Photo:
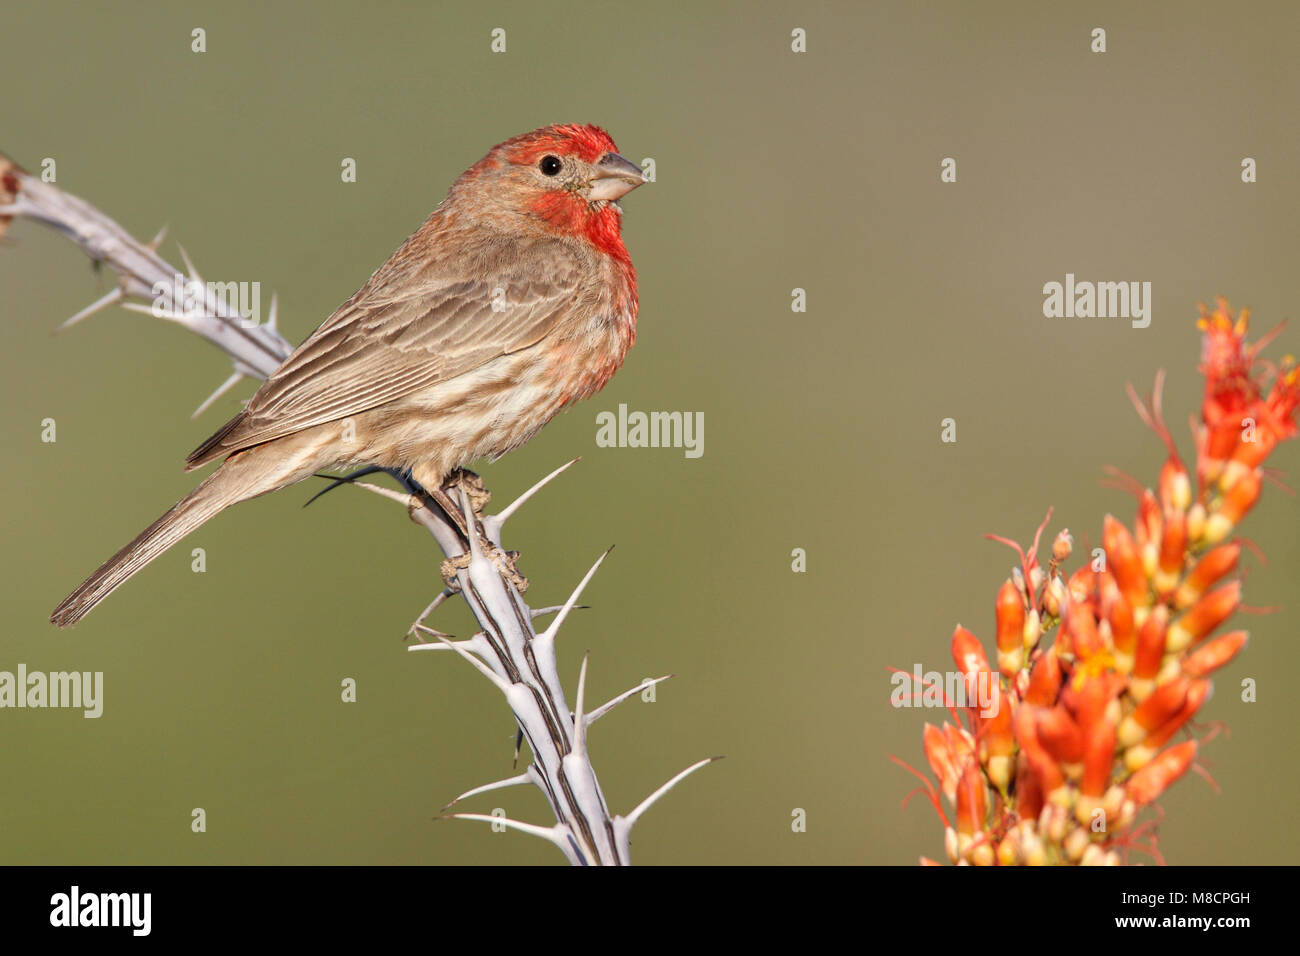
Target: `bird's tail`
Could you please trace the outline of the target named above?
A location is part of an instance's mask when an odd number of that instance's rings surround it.
[[[251,449],[227,460],[222,466],[107,561],[59,604],[50,617],[51,622],[62,628],[75,624],[117,588],[176,543],[230,505],[285,486],[300,476],[285,476],[283,467],[267,469],[257,453],[258,449]]]

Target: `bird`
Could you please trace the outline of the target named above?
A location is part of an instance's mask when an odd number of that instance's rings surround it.
[[[638,310],[637,274],[622,238],[620,198],[648,181],[640,166],[620,155],[610,134],[593,124],[544,126],[500,143],[462,174],[422,225],[270,375],[242,410],[187,456],[186,472],[221,459],[221,466],[93,573],[55,608],[49,620],[60,628],[73,625],[140,570],[196,529],[235,503],[280,490],[327,469],[369,467],[408,472],[422,487],[436,490],[447,475],[477,459],[496,459],[526,442],[561,411],[605,387],[635,341]]]

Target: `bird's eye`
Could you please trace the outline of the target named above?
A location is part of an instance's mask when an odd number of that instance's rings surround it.
[[[542,173],[547,176],[554,176],[558,174],[562,167],[562,163],[560,159],[553,155],[546,155],[540,160],[539,167]]]

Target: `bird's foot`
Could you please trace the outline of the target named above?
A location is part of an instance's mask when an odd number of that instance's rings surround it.
[[[478,475],[465,469],[454,470],[439,482],[430,481],[430,474],[422,474],[418,467],[411,472],[412,480],[428,499],[432,500],[456,527],[464,538],[468,538],[469,530],[461,502],[460,491],[464,489],[474,515],[481,521],[483,511],[491,496]],[[420,506],[417,502],[412,502],[412,511]]]
[[[480,546],[499,574],[522,594],[526,592],[529,586],[529,581],[517,568],[518,551],[503,551],[484,537],[480,537]],[[457,574],[470,566],[472,558],[471,554],[467,552],[444,560],[441,564],[441,575],[449,590],[454,593],[461,589]]]
[[[526,592],[529,586],[529,581],[518,569],[516,563],[519,556],[519,551],[504,551],[488,542],[487,547],[487,552],[498,572],[522,594]]]
[[[432,488],[420,485],[420,489],[423,493],[422,497],[434,502],[464,536],[467,532],[467,528],[463,513],[458,503],[444,489],[436,487]],[[416,522],[415,512],[428,505],[419,497],[413,496],[408,507],[408,515]]]
[[[442,485],[443,490],[451,494],[455,491],[464,488],[474,514],[481,519],[483,515],[483,509],[490,501],[491,495],[478,474],[466,469],[461,468],[451,472],[444,481]]]
[[[471,553],[466,553],[445,559],[441,564],[440,569],[441,575],[449,590],[453,593],[459,592],[461,588],[458,577],[458,572],[462,571],[469,567],[471,562]]]
[[[447,475],[438,486],[433,487],[420,481],[418,473],[412,477],[425,493],[448,517],[467,541],[472,533],[477,535],[480,548],[500,574],[522,594],[529,586],[528,580],[518,569],[516,563],[519,555],[518,551],[504,551],[487,537],[482,528],[483,510],[492,498],[479,475],[466,469],[456,469]],[[449,590],[454,593],[461,590],[457,574],[469,567],[471,555],[468,552],[442,561],[441,574]],[[473,529],[469,526],[461,501],[461,492],[468,500],[475,519]]]
[[[529,585],[527,578],[520,573],[516,564],[520,552],[503,550],[487,538],[482,529],[483,511],[491,499],[491,495],[479,475],[466,469],[458,469],[448,474],[441,487],[450,497],[459,499],[459,492],[463,490],[477,519],[476,523],[480,546],[485,555],[489,557],[497,571],[521,593],[525,592]],[[457,513],[459,529],[468,537],[469,529],[465,527],[463,511],[458,508]]]

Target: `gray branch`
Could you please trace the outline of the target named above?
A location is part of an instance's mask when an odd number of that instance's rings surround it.
[[[600,557],[563,607],[531,610],[524,600],[500,539],[505,522],[544,485],[568,468],[572,461],[545,478],[500,513],[484,516],[472,502],[472,477],[458,472],[440,489],[421,489],[408,475],[389,472],[403,488],[401,492],[359,482],[351,483],[403,503],[410,517],[428,530],[448,559],[443,568],[456,584],[439,594],[411,630],[437,639],[412,646],[411,651],[449,650],[468,660],[504,694],[533,758],[524,773],[469,790],[448,804],[506,786],[530,783],[542,790],[557,820],[550,828],[484,814],[456,813],[450,817],[490,822],[545,838],[556,845],[572,864],[627,865],[631,827],[645,810],[679,781],[717,757],[699,761],[674,777],[626,816],[610,814],[586,748],[587,730],[594,721],[643,688],[638,686],[589,711],[585,697],[587,661],[583,661],[575,709],[571,712],[559,679],[555,652],[558,632],[607,553]],[[265,379],[294,349],[276,329],[274,298],[268,323],[251,323],[210,286],[196,286],[177,301],[178,278],[202,285],[201,278],[182,249],[183,273],[157,254],[163,235],[143,244],[96,207],[32,176],[0,155],[0,235],[13,217],[31,219],[62,232],[96,262],[108,266],[117,276],[116,288],[62,324],[64,329],[114,304],[181,324],[222,350],[233,361],[233,373],[199,408],[196,415],[243,378]],[[454,590],[462,595],[482,629],[469,640],[456,641],[422,623]],[[534,630],[533,619],[550,612],[557,613],[552,625],[540,634]]]

